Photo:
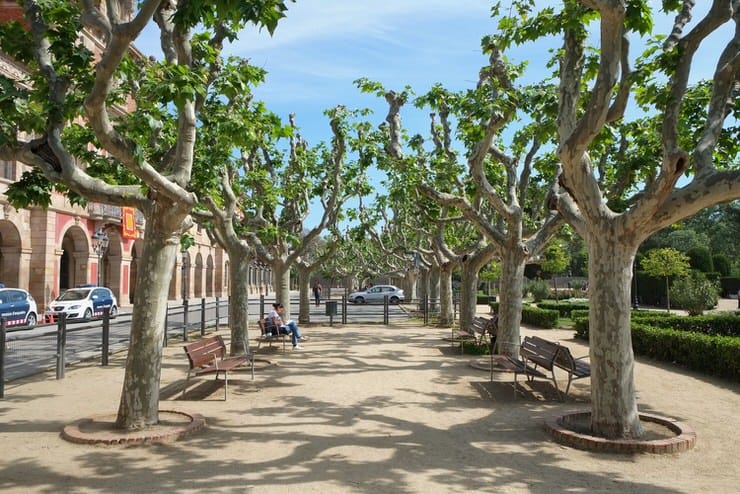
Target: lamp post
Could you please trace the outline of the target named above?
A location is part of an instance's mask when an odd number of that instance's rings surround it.
[[[637,261],[636,256],[633,262],[633,309],[639,309],[638,287],[637,274]]]
[[[97,256],[98,263],[97,266],[97,286],[102,286],[102,258],[108,247],[109,243],[109,238],[106,232],[100,227],[92,236],[93,244],[93,248]]]
[[[188,261],[189,259],[187,250],[181,250],[182,262],[182,278],[181,282],[182,286],[182,294],[183,304],[184,306],[188,297]]]

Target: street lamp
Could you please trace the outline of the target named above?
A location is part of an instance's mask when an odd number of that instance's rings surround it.
[[[98,264],[97,275],[97,286],[101,286],[102,278],[102,265],[101,260],[109,245],[109,238],[106,232],[100,227],[92,236],[94,250],[97,255]]]
[[[189,258],[187,250],[181,250],[182,262],[182,277],[181,275],[182,293],[183,305],[185,305],[188,297],[188,288],[187,284],[188,280],[188,264]]]

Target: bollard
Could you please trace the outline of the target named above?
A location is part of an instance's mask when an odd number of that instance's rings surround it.
[[[165,315],[164,327],[163,336],[163,347],[167,347],[168,345],[168,327],[169,311],[169,307],[168,305]]]
[[[189,311],[188,304],[189,306],[187,298],[183,302],[183,341],[186,342],[188,341],[188,313]]]
[[[384,297],[384,312],[383,310],[384,325],[389,325],[389,298],[386,294]]]
[[[58,319],[57,336],[56,370],[56,379],[63,379],[65,376],[65,365],[66,329],[66,313],[61,313]]]
[[[6,322],[4,318],[0,318],[0,399],[4,398],[4,384],[5,380],[4,376],[5,360],[6,338]]]
[[[102,347],[101,366],[108,366],[109,360],[109,347],[110,325],[110,308],[105,308],[103,311],[102,336]]]
[[[215,309],[215,330],[217,333],[219,329],[220,319],[220,300],[218,296],[216,296],[215,299],[216,304]]]
[[[200,332],[201,336],[205,336],[206,316],[206,302],[205,298],[201,298],[201,311]]]

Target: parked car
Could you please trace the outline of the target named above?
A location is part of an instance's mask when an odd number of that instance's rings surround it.
[[[0,288],[0,317],[5,318],[7,328],[18,327],[24,326],[30,329],[36,326],[38,319],[37,305],[31,294],[25,290],[17,288]]]
[[[404,301],[404,291],[396,286],[390,285],[377,285],[362,291],[354,292],[349,294],[348,299],[350,302],[357,303],[383,303],[385,296],[389,296],[389,302],[395,304]]]
[[[110,289],[103,287],[82,287],[69,289],[65,291],[52,302],[46,312],[47,320],[56,319],[60,314],[65,313],[67,320],[83,320],[87,321],[104,316],[103,315],[104,308],[109,308],[111,318],[115,318],[118,313],[117,299]]]

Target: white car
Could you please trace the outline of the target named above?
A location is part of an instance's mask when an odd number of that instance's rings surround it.
[[[382,303],[387,295],[391,304],[397,304],[404,301],[404,291],[401,289],[393,285],[377,285],[362,291],[354,292],[349,294],[348,299],[350,302],[357,303]]]
[[[69,289],[64,292],[52,302],[46,312],[47,320],[56,320],[62,313],[66,314],[67,320],[83,320],[88,321],[94,318],[102,317],[104,309],[109,308],[110,318],[114,318],[118,315],[117,299],[109,288],[93,286],[95,287],[84,287]]]

